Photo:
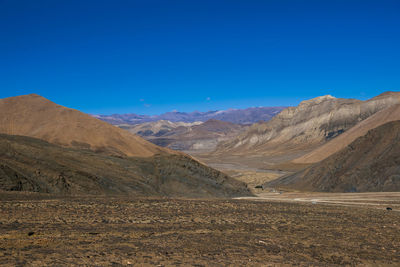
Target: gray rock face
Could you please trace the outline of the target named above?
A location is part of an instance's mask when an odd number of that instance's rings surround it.
[[[366,101],[362,101],[354,99],[345,99],[335,98],[329,95],[319,97],[309,100],[301,102],[297,107],[290,107],[285,109],[268,122],[253,124],[247,131],[235,138],[219,145],[215,153],[260,153],[283,152],[290,149],[309,150],[339,135],[370,116],[381,110],[396,104],[400,103],[400,94],[395,92],[388,92]]]

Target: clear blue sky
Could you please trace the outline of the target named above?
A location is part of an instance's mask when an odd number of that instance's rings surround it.
[[[368,98],[388,90],[400,91],[400,1],[369,1],[333,0],[329,1],[283,0],[268,1],[234,0],[219,1],[195,0],[170,1],[164,0],[117,1],[5,0],[0,0],[0,98],[35,92],[60,104],[91,113],[128,113],[155,114],[176,109],[180,111],[209,110],[258,106],[295,105],[301,100],[326,94],[331,94],[337,97]]]

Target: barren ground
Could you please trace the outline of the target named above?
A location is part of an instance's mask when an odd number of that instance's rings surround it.
[[[343,196],[337,195],[319,195],[295,193],[267,194],[256,200],[205,200],[117,198],[107,197],[79,197],[59,198],[43,195],[20,193],[0,193],[0,265],[16,266],[71,265],[123,266],[128,265],[191,265],[195,266],[250,265],[308,265],[325,266],[346,265],[395,266],[400,264],[400,229],[399,194],[379,196],[355,194]],[[360,204],[348,206],[332,203],[325,203],[319,200],[329,197],[339,199],[350,199]],[[393,211],[387,211],[385,206],[393,206]],[[378,205],[365,205],[369,201]]]

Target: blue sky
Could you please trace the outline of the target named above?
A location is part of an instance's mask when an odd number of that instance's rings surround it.
[[[0,98],[36,92],[57,103],[91,113],[126,113],[155,114],[173,110],[185,111],[268,106],[295,105],[301,100],[326,94],[342,97],[366,99],[389,90],[400,91],[400,1],[342,1],[338,0],[324,1],[277,0],[273,1],[232,0],[222,1],[174,1],[160,0],[120,1],[0,0]]]

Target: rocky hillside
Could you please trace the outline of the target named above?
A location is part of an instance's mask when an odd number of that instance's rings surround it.
[[[173,134],[177,131],[175,130],[180,127],[179,131],[185,131],[192,126],[202,124],[202,122],[184,123],[186,122],[173,122],[165,120],[161,120],[159,121],[142,123],[142,124],[129,125],[125,124],[117,126],[121,128],[125,129],[132,133],[139,135],[145,138],[155,138]]]
[[[330,140],[341,134],[372,115],[381,110],[390,106],[400,103],[400,93],[389,92],[366,101],[362,101],[353,99],[342,99],[333,97],[328,95],[301,102],[297,107],[290,107],[285,109],[268,122],[254,124],[247,131],[235,138],[219,145],[215,153],[220,155],[233,154],[241,155],[256,154],[292,153],[298,155],[298,153],[305,153]]]
[[[269,187],[288,188],[297,190],[331,192],[363,192],[386,191],[400,191],[400,121],[393,121],[380,126],[371,130],[365,135],[359,138],[343,149],[320,162],[293,175],[280,178],[266,184]]]
[[[119,126],[131,132],[139,135],[151,142],[155,144],[177,150],[185,151],[190,153],[207,152],[214,150],[218,143],[229,139],[238,135],[245,130],[248,126],[215,120],[209,120],[205,122],[188,123],[164,121],[153,122],[130,126],[128,125]]]
[[[299,164],[308,164],[318,162],[324,159],[340,150],[344,148],[356,139],[361,136],[365,135],[368,131],[386,123],[391,121],[400,120],[400,104],[396,104],[398,105],[391,106],[376,113],[353,127],[339,136],[301,157],[293,160],[294,163]]]
[[[148,122],[153,122],[161,120],[166,120],[172,122],[184,122],[191,123],[199,121],[204,122],[211,119],[219,120],[239,124],[252,124],[259,121],[267,121],[284,109],[286,107],[251,107],[253,108],[241,109],[233,109],[202,112],[196,111],[188,113],[175,111],[153,116],[132,114],[95,115],[92,116],[114,125],[129,124],[129,125],[140,124]]]
[[[226,175],[202,164],[185,155],[175,154],[160,154],[145,158],[133,157],[117,157],[96,153],[89,150],[62,147],[34,138],[0,134],[0,190],[15,191],[29,191],[47,193],[72,195],[77,194],[128,194],[132,196],[202,197],[228,197],[250,195],[246,185],[233,179]]]
[[[0,99],[0,133],[15,135],[29,136],[45,140],[52,143],[64,146],[90,149],[99,152],[105,152],[110,154],[145,157],[160,153],[173,153],[173,152],[155,145],[135,135],[85,114],[76,110],[64,107],[54,103],[38,95],[27,95]]]

